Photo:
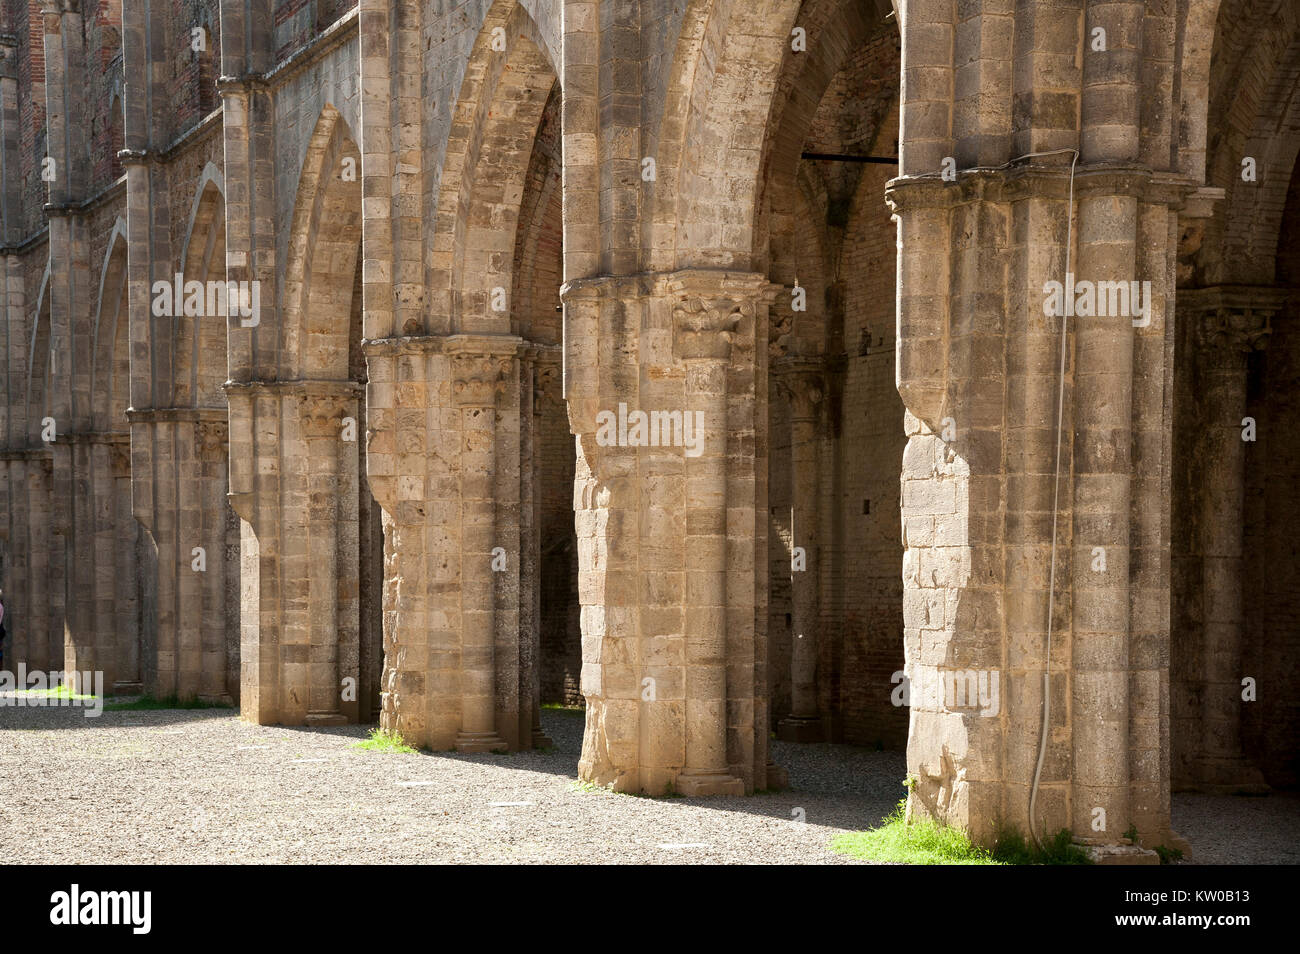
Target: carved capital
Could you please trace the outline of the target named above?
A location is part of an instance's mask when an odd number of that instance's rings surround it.
[[[774,361],[771,367],[772,380],[781,398],[789,404],[792,418],[797,420],[814,418],[823,399],[825,390],[824,368],[820,359],[791,356]]]
[[[507,355],[463,352],[451,355],[452,371],[452,396],[458,405],[464,407],[495,407],[497,395],[506,390],[506,373],[509,369],[511,358]]]
[[[131,467],[129,439],[124,441],[116,441],[110,444],[110,466],[112,474],[116,477],[125,477],[130,475]]]
[[[1265,347],[1271,332],[1271,312],[1223,308],[1215,311],[1202,314],[1197,326],[1198,344],[1210,354],[1223,353],[1227,356],[1247,354]]]
[[[301,413],[301,431],[304,438],[313,439],[336,438],[341,434],[342,419],[345,415],[345,409],[336,396],[310,394],[303,397],[300,407]]]
[[[1272,317],[1282,310],[1288,294],[1285,290],[1264,286],[1215,286],[1207,288],[1177,291],[1177,309],[1195,322],[1196,341],[1210,367],[1239,368],[1248,353],[1265,348],[1271,332]]]
[[[673,312],[673,330],[674,354],[680,360],[710,360],[729,361],[731,354],[731,345],[740,320],[754,315],[753,303],[729,298],[689,298],[674,305]]]
[[[563,405],[561,390],[561,368],[558,360],[543,356],[536,364],[534,380],[534,412],[540,414],[546,409]]]

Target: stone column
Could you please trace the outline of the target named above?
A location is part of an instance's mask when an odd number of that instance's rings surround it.
[[[1201,373],[1203,491],[1200,516],[1203,617],[1201,752],[1195,767],[1201,789],[1224,794],[1269,791],[1259,770],[1244,757],[1241,742],[1242,643],[1244,635],[1243,565],[1246,444],[1241,435],[1247,407],[1248,355],[1266,346],[1271,330],[1271,317],[1280,310],[1285,295],[1274,289],[1221,287],[1193,290],[1180,295],[1180,305],[1195,321]]]
[[[727,604],[727,373],[731,355],[731,342],[741,316],[742,303],[732,299],[687,297],[673,307],[674,357],[685,365],[683,416],[693,414],[703,446],[698,456],[685,459],[685,546],[687,578],[684,603],[686,758],[676,786],[684,795],[743,794],[744,781],[729,774],[727,755],[727,674],[726,670]]]
[[[496,723],[497,696],[495,602],[492,550],[499,545],[496,522],[497,427],[495,418],[498,395],[505,391],[507,373],[514,349],[512,341],[509,352],[494,352],[478,346],[486,343],[460,339],[451,346],[452,395],[462,434],[459,468],[460,508],[461,726],[454,745],[459,752],[481,752],[507,748]]]
[[[342,679],[359,677],[358,625],[355,573],[339,554],[357,549],[356,480],[341,481],[340,457],[342,418],[354,415],[358,384],[337,380],[227,382],[225,388],[230,404],[230,503],[241,519],[241,710],[245,717],[260,724],[336,724],[356,718],[357,703],[341,699]]]
[[[130,438],[128,434],[115,435],[110,447],[110,467],[114,497],[111,506],[113,517],[113,549],[116,559],[107,569],[113,580],[114,608],[109,625],[113,627],[117,645],[117,682],[112,689],[119,693],[137,693],[143,690],[141,667],[141,578],[142,569],[137,558],[137,545],[140,530],[132,510],[130,454]],[[122,567],[128,567],[130,572],[121,572]]]
[[[804,567],[798,571],[791,567],[791,604],[792,608],[791,661],[792,712],[776,726],[779,739],[796,742],[819,742],[825,739],[825,728],[819,713],[818,690],[819,636],[820,621],[818,617],[819,561],[818,534],[820,492],[819,469],[819,411],[823,396],[823,375],[820,360],[815,358],[786,357],[775,363],[772,372],[790,408],[790,455],[793,524],[792,545],[804,551]]]
[[[545,734],[540,722],[541,616],[541,500],[542,458],[540,442],[542,431],[544,396],[547,389],[558,385],[560,357],[557,349],[534,346],[525,350],[521,368],[521,495],[520,518],[521,523],[520,642],[521,699],[529,703],[520,710],[528,714],[525,731],[531,738],[531,748],[550,748],[554,742]]]
[[[307,623],[309,631],[307,708],[306,725],[342,725],[348,721],[340,710],[341,692],[339,657],[339,592],[341,584],[339,550],[339,510],[343,496],[339,478],[339,445],[343,418],[346,410],[336,395],[315,394],[304,397],[301,406],[301,433],[306,447],[307,493],[307,573],[308,605],[312,608]]]

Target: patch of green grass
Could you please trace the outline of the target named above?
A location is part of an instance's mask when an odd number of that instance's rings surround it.
[[[1158,845],[1153,848],[1160,859],[1162,865],[1171,864],[1183,858],[1183,853],[1181,849],[1175,848],[1170,848],[1163,845]]]
[[[1067,865],[1092,864],[1086,852],[1072,842],[1071,834],[1068,829],[1061,829],[1041,849],[1025,840],[1024,836],[1014,829],[1004,827],[997,833],[992,855],[999,863],[1011,865]]]
[[[133,711],[181,709],[185,710],[204,709],[234,709],[233,705],[190,697],[181,698],[174,694],[159,698],[146,694],[135,701],[108,703],[104,707],[105,711]]]
[[[877,827],[866,831],[837,835],[831,840],[830,850],[858,859],[888,863],[926,865],[1089,864],[1086,854],[1070,842],[1070,831],[1062,829],[1041,851],[1025,842],[1023,836],[1011,829],[1002,829],[991,850],[972,843],[966,833],[958,828],[941,826],[926,818],[908,824],[906,820],[906,799]]]
[[[540,709],[551,712],[557,712],[573,714],[584,714],[586,710],[584,706],[577,706],[558,703],[542,703]]]
[[[93,694],[77,694],[73,692],[71,687],[67,685],[61,685],[56,687],[44,689],[30,689],[17,691],[16,695],[39,698],[46,698],[66,700],[92,700],[97,697]]]
[[[928,820],[921,820],[909,825],[906,820],[906,802],[905,798],[878,827],[862,832],[845,833],[833,837],[830,846],[831,850],[857,859],[888,863],[930,865],[952,865],[961,864],[988,865],[999,864],[988,851],[972,844],[965,832],[955,828],[941,827]]]
[[[607,792],[612,794],[616,794],[610,789],[591,781],[576,780],[570,783],[573,790],[585,793],[600,792]]]
[[[380,728],[372,729],[369,738],[354,743],[349,747],[358,749],[388,753],[417,754],[417,749],[407,745],[398,733],[390,733]]]

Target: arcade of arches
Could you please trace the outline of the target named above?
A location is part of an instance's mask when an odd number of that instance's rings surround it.
[[[1300,475],[1300,215],[1300,11],[1287,0],[974,0],[470,0],[452,5],[401,0],[184,0],[161,12],[138,0],[1,0],[0,136],[4,304],[0,414],[0,567],[9,669],[102,670],[109,690],[228,701],[259,724],[376,722],[420,746],[473,752],[544,745],[542,703],[586,706],[580,777],[625,791],[706,795],[799,784],[768,758],[769,738],[907,748],[911,809],[988,837],[997,821],[1071,833],[1081,843],[1170,845],[1170,791],[1260,792],[1300,782],[1300,563],[1291,490]],[[1101,288],[1061,316],[1044,306],[1050,282]]]

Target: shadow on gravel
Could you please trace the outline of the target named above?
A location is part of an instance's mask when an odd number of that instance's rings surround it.
[[[575,791],[577,797],[634,799],[658,806],[689,807],[740,813],[783,821],[803,819],[813,824],[853,831],[877,824],[901,797],[905,763],[902,752],[883,752],[843,745],[795,745],[772,740],[772,758],[788,770],[792,787],[778,792],[761,792],[751,796],[690,799],[678,796],[654,798]],[[173,729],[214,720],[239,719],[238,710],[221,708],[107,711],[89,720],[79,707],[0,707],[0,731],[54,731],[71,728],[87,728],[116,733],[125,730]],[[440,761],[466,762],[549,775],[576,783],[584,724],[582,710],[545,710],[541,713],[544,732],[553,742],[552,748],[501,754],[467,754],[425,751],[397,758],[426,760],[433,772]],[[351,742],[369,738],[375,723],[327,727],[249,725],[250,740],[284,738],[300,740],[331,738]],[[357,757],[374,759],[378,768],[390,755],[346,749]]]

